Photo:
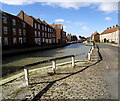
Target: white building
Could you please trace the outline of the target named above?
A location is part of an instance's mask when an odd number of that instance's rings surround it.
[[[117,25],[109,28],[108,28],[101,33],[100,36],[100,42],[108,42],[119,43],[120,30],[120,26]]]

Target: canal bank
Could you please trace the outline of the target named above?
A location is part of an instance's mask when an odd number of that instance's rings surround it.
[[[72,43],[67,43],[65,44],[60,44],[62,45],[57,44],[53,45],[42,46],[38,47],[29,47],[25,48],[13,49],[3,50],[2,52],[2,56],[3,58],[15,55],[19,55],[28,53],[29,52],[33,52],[46,50],[58,48],[70,45]]]
[[[32,100],[34,101],[40,99],[38,100],[46,99],[44,100],[57,99],[97,99],[108,98],[108,96],[106,90],[106,86],[98,74],[97,68],[91,68],[91,66],[94,66],[99,60],[99,56],[98,51],[96,48],[93,52],[90,63],[86,62],[87,63],[80,64],[75,67],[71,67],[63,68],[57,70],[56,74],[51,76],[47,74],[40,74],[44,72],[39,71],[33,72],[30,76],[30,83],[32,83],[28,86],[25,86],[24,76],[22,77],[18,77],[17,80],[14,81],[3,86],[3,99],[11,99],[29,100],[27,101]],[[14,86],[15,86],[13,89],[11,88]],[[8,94],[10,95],[7,95]]]

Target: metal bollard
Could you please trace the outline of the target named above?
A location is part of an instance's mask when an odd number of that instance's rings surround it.
[[[76,57],[72,56],[72,67],[76,66],[75,65],[75,58]]]
[[[25,75],[26,85],[29,85],[29,73],[28,69],[24,69]]]
[[[55,73],[56,65],[56,61],[54,59],[52,62],[53,67],[52,65],[53,71],[55,74],[56,72]]]

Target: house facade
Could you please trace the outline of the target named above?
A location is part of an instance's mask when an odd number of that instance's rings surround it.
[[[29,29],[28,27],[29,31],[29,36],[31,37],[28,37],[28,41],[29,45],[42,45],[51,44],[55,44],[56,42],[56,33],[54,28],[53,28],[48,24],[44,21],[41,21],[39,18],[37,19],[32,16],[30,16],[26,14],[22,11],[17,15],[17,16],[28,24],[29,24]]]
[[[120,31],[120,26],[116,25],[117,26],[110,27],[103,31],[100,35],[100,41],[103,42],[117,43],[119,43]]]
[[[91,37],[91,41],[98,42],[100,42],[100,35],[97,31],[93,33],[92,33]]]
[[[9,48],[16,47],[25,46],[27,43],[27,23],[23,21],[17,17],[13,15],[9,14],[5,12],[0,11],[1,15],[0,13],[2,20],[2,45],[3,49],[5,48]]]
[[[67,32],[63,31],[63,25],[61,24],[53,24],[55,23],[49,25],[52,26],[56,31],[56,43],[61,44],[66,43],[66,33]]]

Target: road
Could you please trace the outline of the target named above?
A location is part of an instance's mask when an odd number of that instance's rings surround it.
[[[106,44],[98,44],[99,48],[100,48],[100,52],[102,56],[102,60],[103,59],[99,64],[98,62],[97,67],[101,67],[101,75],[104,81],[106,82],[107,86],[107,90],[110,96],[110,99],[118,99],[118,47]]]

